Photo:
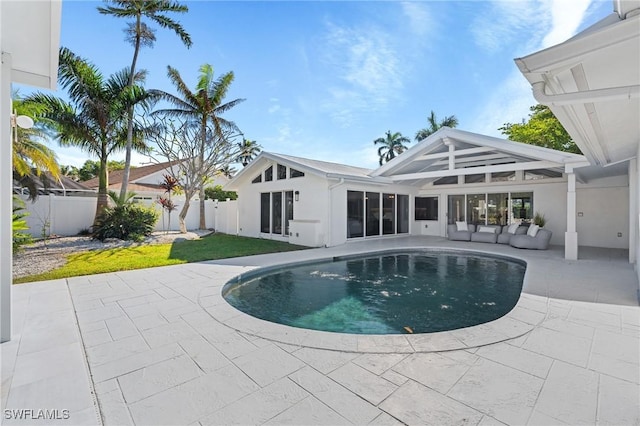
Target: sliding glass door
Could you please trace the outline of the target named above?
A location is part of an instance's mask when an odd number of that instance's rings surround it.
[[[261,193],[260,198],[260,232],[275,235],[288,236],[290,221],[293,220],[293,211],[294,207],[293,198],[293,191],[279,191],[275,192]]]

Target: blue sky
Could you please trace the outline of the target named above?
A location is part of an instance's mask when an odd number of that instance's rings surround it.
[[[236,75],[227,99],[246,98],[244,102],[224,116],[236,122],[247,138],[257,141],[269,151],[373,168],[379,163],[373,141],[388,130],[400,132],[413,141],[416,131],[427,125],[426,118],[432,109],[438,117],[456,115],[461,129],[501,137],[498,129],[504,122],[519,122],[528,115],[528,108],[535,103],[529,86],[512,60],[561,42],[612,12],[612,3],[607,0],[515,0],[511,1],[429,1],[411,2],[389,1],[189,1],[189,12],[175,17],[192,36],[193,46],[188,50],[173,33],[158,28],[156,46],[144,49],[137,64],[149,72],[146,87],[175,92],[166,76],[167,64],[178,69],[186,82],[194,89],[199,66],[210,62],[218,75],[231,70]],[[98,1],[63,1],[61,44],[94,63],[107,75],[129,66],[133,49],[124,39],[125,21],[97,13]],[[52,143],[61,164],[81,165],[89,156],[76,149],[63,149]],[[148,161],[144,156],[134,155],[134,164]]]

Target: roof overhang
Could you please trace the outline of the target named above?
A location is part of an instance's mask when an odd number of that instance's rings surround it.
[[[11,65],[12,69],[11,78],[13,82],[55,90],[57,83],[58,53],[60,40],[62,0],[17,0],[15,1],[0,1],[0,29],[1,33],[0,37],[2,54],[11,54]]]
[[[604,166],[626,161],[635,157],[640,139],[640,126],[638,122],[640,113],[640,0],[614,0],[615,12],[572,38],[558,45],[515,60],[520,70],[532,85],[534,96],[539,103],[549,106],[587,158],[595,165]]]

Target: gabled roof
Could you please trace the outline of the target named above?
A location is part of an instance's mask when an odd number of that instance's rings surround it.
[[[565,42],[515,60],[521,72],[532,85],[534,96],[538,102],[549,106],[587,158],[595,165],[606,166],[627,160],[635,156],[640,139],[640,128],[638,121],[640,110],[640,0],[618,0],[614,2],[615,12]]]
[[[230,182],[225,185],[225,189],[233,189],[237,188],[240,182],[248,178],[252,179],[265,168],[272,164],[281,164],[300,171],[306,173],[330,179],[342,179],[354,181],[378,183],[391,183],[390,179],[383,177],[372,177],[373,170],[369,169],[330,162],[316,160],[282,154],[268,152],[262,151],[256,158],[238,173]]]
[[[88,187],[82,182],[76,182],[66,176],[61,175],[59,179],[54,178],[50,172],[42,172],[39,176],[33,173],[28,177],[34,184],[39,194],[43,194],[63,192],[72,190],[75,191],[92,192],[92,188]],[[13,183],[14,188],[21,188],[22,186],[21,182],[15,179],[14,178]]]
[[[139,167],[132,167],[130,170],[129,182],[134,183],[138,180],[150,175],[168,168],[177,162],[165,162]],[[123,170],[117,170],[109,172],[109,186],[122,184]],[[86,181],[82,183],[91,188],[98,188],[99,184],[99,180],[97,177]]]
[[[442,177],[522,170],[553,170],[564,173],[565,169],[582,167],[589,164],[584,156],[478,134],[451,128],[443,127],[430,136],[373,172],[372,176],[388,177],[394,181],[410,184],[424,184]]]

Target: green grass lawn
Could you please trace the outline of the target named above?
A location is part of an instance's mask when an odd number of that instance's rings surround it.
[[[215,234],[196,240],[191,240],[168,244],[144,245],[132,247],[87,251],[69,255],[67,264],[50,272],[14,279],[14,283],[21,283],[103,273],[195,262],[270,253],[299,250],[307,248],[278,241],[241,237],[222,234]]]

